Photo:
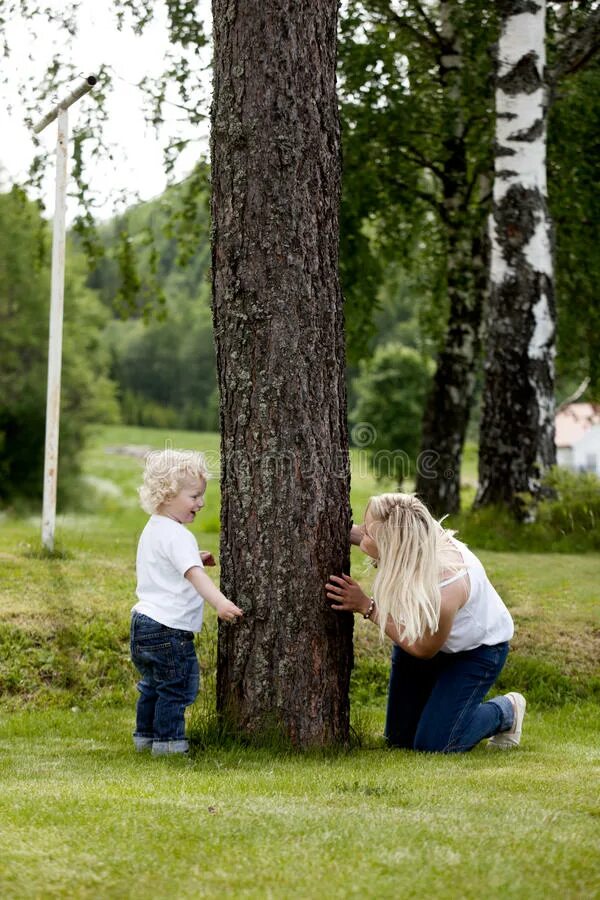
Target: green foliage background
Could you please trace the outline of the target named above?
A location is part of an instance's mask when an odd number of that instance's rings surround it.
[[[209,229],[207,167],[200,164],[191,178],[172,188],[156,200],[131,208],[125,216],[114,219],[99,232],[105,254],[89,277],[89,285],[97,290],[112,318],[104,333],[104,341],[111,355],[111,373],[119,387],[123,420],[132,425],[214,430],[218,427],[218,398],[216,384],[216,365],[212,337]]]
[[[0,233],[4,236],[0,244],[0,495],[3,505],[20,497],[37,498],[41,495],[44,445],[49,301],[49,229],[37,206],[28,200],[22,191],[16,188],[0,196]],[[65,317],[63,343],[59,484],[62,498],[75,491],[79,452],[84,442],[87,423],[119,421],[119,412],[114,385],[108,377],[109,355],[101,333],[108,317],[95,293],[84,287],[85,273],[81,259],[70,255],[65,293]]]
[[[414,477],[416,457],[419,451],[422,409],[433,372],[433,363],[415,350],[398,343],[389,343],[377,347],[371,360],[361,363],[360,372],[354,383],[356,404],[349,418],[359,432],[362,423],[370,425],[370,439],[366,450],[371,459],[376,477],[392,479],[400,489],[405,479]]]
[[[598,286],[600,282],[600,256],[598,249],[600,238],[600,106],[600,65],[596,63],[578,74],[563,85],[550,114],[548,158],[549,201],[556,233],[555,256],[557,279],[558,345],[557,364],[558,384],[564,395],[589,376],[591,382],[587,397],[600,400],[600,304],[598,300]]]

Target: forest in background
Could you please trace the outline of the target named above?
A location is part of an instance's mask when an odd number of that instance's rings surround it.
[[[419,20],[396,21],[389,3],[347,3],[339,35],[339,87],[344,159],[340,268],[346,304],[349,410],[351,426],[369,421],[378,433],[371,449],[405,450],[410,457],[416,456],[425,401],[448,320],[448,226],[435,211],[441,189],[435,178],[448,158],[444,137],[447,115],[423,21],[419,38],[409,34]],[[127,424],[212,430],[219,426],[210,302],[209,168],[201,161],[190,178],[150,203],[140,204],[107,223],[98,224],[95,254],[86,233],[72,234],[68,270],[62,448],[74,473],[87,422],[119,420]],[[600,116],[597,102],[600,68],[594,59],[554,85],[549,119],[548,164],[550,210],[555,230],[556,292],[558,314],[557,401],[566,398],[586,377],[591,381],[584,399],[598,399],[600,314],[596,296],[600,262],[597,252]],[[4,233],[15,236],[0,249],[0,314],[5,324],[0,341],[2,361],[0,427],[3,503],[16,493],[39,495],[40,448],[43,438],[43,393],[48,289],[49,229],[37,207],[18,190],[0,197]],[[491,73],[490,47],[497,25],[493,10],[480,15],[476,3],[459,4],[465,60],[461,107],[471,112],[464,139],[472,184],[489,169],[493,132],[493,94],[481,88]],[[482,380],[479,361],[468,435],[476,441]],[[556,62],[560,20],[550,3],[549,55]],[[486,207],[474,186],[469,199],[479,216]]]

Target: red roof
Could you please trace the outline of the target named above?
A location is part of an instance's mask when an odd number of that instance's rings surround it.
[[[555,442],[557,447],[570,447],[577,443],[590,428],[600,423],[600,405],[588,403],[572,403],[560,410],[555,416]]]

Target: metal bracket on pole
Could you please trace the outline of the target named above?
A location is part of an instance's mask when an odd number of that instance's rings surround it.
[[[42,524],[42,544],[48,551],[53,552],[56,513],[61,374],[66,236],[66,190],[68,174],[68,108],[93,87],[97,80],[94,76],[88,76],[85,81],[52,109],[33,129],[38,134],[49,124],[58,118],[55,207],[53,233],[48,364],[48,371]]]
[[[57,118],[60,109],[66,109],[87,93],[97,82],[95,75],[90,75],[65,98],[61,101],[45,116],[33,127],[34,133],[39,134],[52,122]]]

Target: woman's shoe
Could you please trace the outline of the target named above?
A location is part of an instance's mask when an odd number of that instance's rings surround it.
[[[524,696],[516,692],[510,692],[504,696],[511,700],[514,710],[514,721],[510,731],[500,732],[490,738],[488,742],[488,746],[500,749],[510,749],[519,745],[521,737],[523,721],[526,709],[526,700]]]

